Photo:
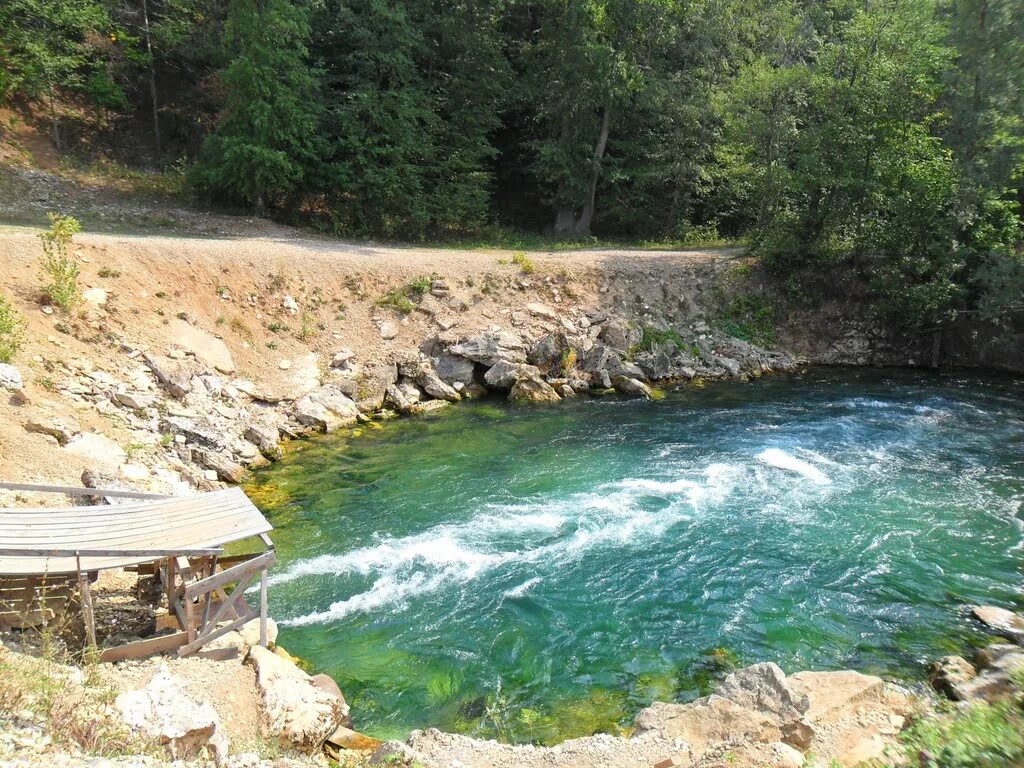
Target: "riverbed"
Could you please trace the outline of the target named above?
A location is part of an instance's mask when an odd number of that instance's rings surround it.
[[[880,371],[824,370],[798,375],[669,390],[661,400],[583,399],[550,407],[518,407],[491,400],[461,404],[429,417],[400,419],[295,444],[283,461],[260,473],[247,489],[273,521],[280,560],[271,581],[271,613],[281,621],[281,645],[337,679],[351,704],[356,727],[378,737],[404,736],[411,728],[431,727],[516,741],[551,742],[600,731],[619,732],[650,701],[693,699],[732,665],[772,660],[787,670],[846,668],[920,681],[925,661],[985,641],[962,610],[974,601],[1019,608],[1024,550],[1024,395],[1019,378]]]

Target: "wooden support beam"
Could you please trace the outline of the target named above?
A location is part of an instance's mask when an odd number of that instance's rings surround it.
[[[244,574],[268,567],[275,561],[277,555],[272,551],[268,551],[250,560],[227,569],[211,577],[187,584],[185,588],[186,600],[194,598],[199,595],[238,580]]]
[[[187,644],[180,647],[178,651],[178,656],[187,656],[200,648],[207,643],[213,640],[239,628],[249,621],[254,617],[251,612],[206,634],[191,641]]]
[[[268,633],[267,629],[268,607],[268,573],[267,568],[262,568],[261,573],[260,596],[260,645],[265,648],[268,646]]]
[[[187,642],[187,636],[185,632],[179,632],[172,634],[162,635],[130,643],[120,646],[106,649],[100,654],[99,662],[112,662],[134,658],[140,658],[159,653],[164,653],[180,647]]]
[[[165,495],[149,493],[124,489],[103,489],[68,486],[33,484],[0,481],[0,488],[11,490],[16,490],[49,493],[57,493],[72,496],[91,496],[117,498],[160,499],[172,498]]]
[[[96,648],[97,644],[95,626],[95,618],[92,601],[90,581],[88,575],[81,570],[81,565],[80,558],[76,557],[78,570],[78,582],[81,595],[83,621],[87,640],[89,648]]]
[[[7,557],[50,557],[54,558],[63,557],[141,557],[155,558],[176,557],[180,560],[187,562],[187,557],[216,556],[224,551],[220,548],[208,548],[184,550],[138,549],[29,549],[6,547],[0,547],[0,556]]]

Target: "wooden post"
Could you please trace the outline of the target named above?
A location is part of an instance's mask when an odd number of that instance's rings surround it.
[[[83,574],[80,557],[76,552],[76,564],[80,594],[82,602],[82,609],[83,621],[87,640],[90,648],[96,648],[97,644],[95,626],[95,619],[91,596],[91,589],[87,572]]]
[[[209,617],[213,595],[211,591],[205,594],[205,601],[202,618],[200,626],[200,631],[205,631]],[[215,574],[217,568],[218,558],[215,554],[210,562],[208,575],[204,567],[203,573],[207,576],[211,576]]]
[[[260,645],[265,648],[268,646],[267,626],[268,604],[268,571],[265,566],[261,572],[260,599]]]

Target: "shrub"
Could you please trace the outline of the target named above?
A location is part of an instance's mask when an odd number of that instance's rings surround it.
[[[41,258],[42,269],[50,281],[43,289],[50,301],[66,310],[70,309],[77,301],[79,297],[78,283],[79,267],[75,261],[68,256],[67,251],[73,236],[81,230],[80,223],[73,217],[50,213],[48,217],[50,222],[50,230],[40,233],[43,251]]]
[[[404,287],[396,288],[386,293],[376,302],[377,306],[388,307],[407,314],[415,310],[415,304],[430,290],[432,279],[428,277],[418,277]]]
[[[764,347],[775,343],[774,308],[768,300],[760,296],[747,294],[739,296],[730,301],[721,312],[717,323],[721,330],[729,335]]]
[[[681,351],[689,351],[689,347],[677,331],[673,329],[659,329],[646,325],[642,330],[642,334],[640,342],[630,348],[627,352],[627,357],[631,359],[641,352],[651,351],[656,347],[668,343],[673,345]]]
[[[0,362],[9,364],[21,345],[22,339],[23,322],[5,297],[0,294]]]
[[[518,252],[513,255],[511,260],[513,264],[518,264],[523,274],[532,274],[535,270],[535,263],[527,256],[525,252]]]

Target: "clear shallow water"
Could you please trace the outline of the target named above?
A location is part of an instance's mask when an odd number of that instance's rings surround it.
[[[1024,390],[1019,379],[829,371],[671,392],[661,401],[584,400],[549,408],[516,408],[492,402],[461,405],[438,417],[388,422],[349,441],[335,436],[302,443],[281,463],[260,474],[248,490],[274,521],[280,561],[272,578],[271,611],[283,623],[280,644],[336,677],[351,703],[357,728],[384,738],[427,726],[517,740],[551,741],[628,725],[637,710],[651,701],[694,698],[726,664],[773,660],[787,670],[849,668],[920,678],[923,661],[983,640],[959,610],[965,602],[1020,606],[1024,544]]]

